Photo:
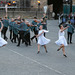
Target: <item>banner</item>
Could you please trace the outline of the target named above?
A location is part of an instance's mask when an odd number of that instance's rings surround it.
[[[44,12],[46,15],[48,7],[48,6],[44,6]]]
[[[6,3],[5,8],[6,13],[7,13],[7,9],[8,5]]]

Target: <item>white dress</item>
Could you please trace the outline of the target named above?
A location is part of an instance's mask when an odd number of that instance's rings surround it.
[[[59,30],[59,38],[55,43],[60,46],[60,45],[64,44],[62,45],[67,46],[68,45],[66,40],[64,36],[65,34],[64,30],[62,33],[61,30]]]
[[[1,36],[1,31],[0,34],[0,47],[1,47],[7,44],[7,43]]]
[[[50,41],[50,39],[46,39],[48,38],[44,37],[44,33],[48,32],[47,30],[39,30],[39,33],[37,34],[41,34],[38,38],[38,44],[43,45],[45,45],[49,43]],[[42,35],[41,33],[44,31],[44,32]]]

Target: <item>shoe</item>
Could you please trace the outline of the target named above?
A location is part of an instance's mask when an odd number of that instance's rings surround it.
[[[58,52],[60,49],[57,49]]]
[[[63,56],[67,57],[64,53]]]
[[[28,45],[31,46],[33,45]]]
[[[72,42],[69,43],[72,44]]]
[[[47,53],[48,53],[47,49],[46,52]]]
[[[36,53],[39,54],[41,52],[39,51]]]
[[[10,41],[13,43],[13,40]]]
[[[70,43],[68,42],[67,42],[68,44]]]
[[[26,44],[26,47],[28,47],[28,44]]]
[[[18,48],[20,45],[17,45]]]

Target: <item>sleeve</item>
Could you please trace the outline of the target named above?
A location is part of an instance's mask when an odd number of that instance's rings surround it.
[[[50,32],[48,31],[50,30],[46,31],[48,30],[42,30],[46,33]]]

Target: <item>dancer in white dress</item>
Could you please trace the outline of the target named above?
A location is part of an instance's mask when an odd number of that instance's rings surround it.
[[[3,28],[3,24],[0,18],[0,47],[2,47],[6,45],[7,43],[1,36],[1,32]]]
[[[59,25],[60,30],[59,31],[59,38],[55,43],[61,47],[56,51],[59,51],[62,47],[63,54],[66,58],[67,57],[65,53],[65,46],[67,46],[67,42],[64,36],[65,34],[64,29],[65,31],[68,27],[68,26],[64,28],[63,25]]]
[[[51,41],[45,37],[44,38],[44,33],[49,32],[47,30],[43,30],[41,25],[39,28],[40,29],[38,35],[35,37],[38,37],[38,53],[36,54],[40,53],[40,45],[43,45],[45,49],[46,53],[48,52],[46,47],[46,43],[47,44]]]

